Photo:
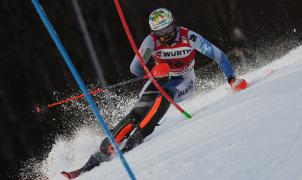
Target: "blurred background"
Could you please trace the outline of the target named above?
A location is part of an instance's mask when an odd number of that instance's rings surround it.
[[[72,92],[79,92],[77,87],[62,58],[29,0],[0,0],[0,37],[1,41],[0,58],[0,174],[0,179],[13,178],[16,171],[21,167],[23,162],[30,158],[38,158],[49,151],[57,135],[68,133],[65,123],[72,115],[66,116],[61,108],[55,108],[42,114],[35,113],[35,105],[53,102],[57,99],[67,98]],[[188,1],[180,0],[154,0],[150,1],[134,0],[122,0],[121,5],[137,45],[138,46],[149,32],[148,16],[152,10],[161,7],[166,7],[172,11],[178,24],[197,32],[219,47],[228,54],[232,62],[245,60],[245,64],[251,61],[267,61],[279,57],[290,49],[300,44],[302,39],[302,2],[298,0],[226,0],[192,0]],[[133,78],[129,71],[129,66],[134,55],[123,29],[113,2],[109,0],[77,0],[80,6],[104,73],[105,78],[108,84],[113,84],[125,80]],[[86,84],[97,84],[97,77],[77,21],[77,17],[70,0],[39,0],[42,5]],[[201,68],[211,61],[204,57],[198,55],[196,69]]]

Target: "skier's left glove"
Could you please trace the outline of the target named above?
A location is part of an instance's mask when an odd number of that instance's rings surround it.
[[[238,79],[235,77],[231,77],[227,79],[229,80],[228,81],[232,89],[236,91],[240,91],[246,88],[247,88],[247,84],[246,80],[242,79]]]

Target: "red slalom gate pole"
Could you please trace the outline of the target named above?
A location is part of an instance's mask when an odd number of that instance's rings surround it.
[[[121,20],[125,31],[132,47],[137,56],[138,56],[140,63],[151,81],[162,94],[171,104],[185,116],[185,118],[190,119],[192,116],[183,109],[177,104],[174,101],[156,81],[151,73],[145,64],[143,59],[141,55],[138,50],[128,26],[118,0],[114,0],[114,2]]]

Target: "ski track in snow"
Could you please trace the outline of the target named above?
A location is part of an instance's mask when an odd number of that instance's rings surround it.
[[[241,76],[250,83],[250,87],[244,91],[235,94],[231,93],[229,85],[225,84],[206,94],[198,95],[180,105],[193,114],[193,119],[185,120],[175,108],[170,108],[168,113],[163,119],[161,126],[156,128],[155,132],[147,138],[144,143],[125,155],[138,180],[181,180],[185,179],[192,180],[281,180],[297,180],[302,179],[302,69],[302,46],[291,51],[283,57],[257,70]],[[64,170],[73,170],[82,166],[93,152],[97,150],[101,141],[101,137],[87,129],[82,129],[70,142],[59,138],[48,156],[41,166],[41,171],[51,179],[65,179],[58,173]],[[78,178],[80,180],[108,179],[117,180],[129,179],[118,158],[114,158],[111,162],[105,163]]]

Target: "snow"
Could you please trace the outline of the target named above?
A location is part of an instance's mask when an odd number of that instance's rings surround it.
[[[172,107],[162,121],[162,125],[156,128],[155,132],[146,139],[144,143],[125,155],[138,180],[181,180],[185,179],[192,180],[244,180],[282,180],[286,179],[295,180],[302,179],[302,77],[302,46],[291,51],[283,57],[259,69],[241,76],[250,82],[250,87],[244,91],[233,94],[227,84],[223,85],[208,93],[199,95],[181,104],[182,107],[193,114],[193,119],[187,120]],[[96,132],[87,129],[83,129],[71,140],[58,139],[48,157],[41,166],[42,173],[52,179],[65,179],[58,173],[63,170],[73,170],[81,167],[92,153],[98,149],[101,139]],[[80,180],[95,180],[99,179],[122,180],[129,178],[117,157],[110,162],[105,163],[78,178]]]

